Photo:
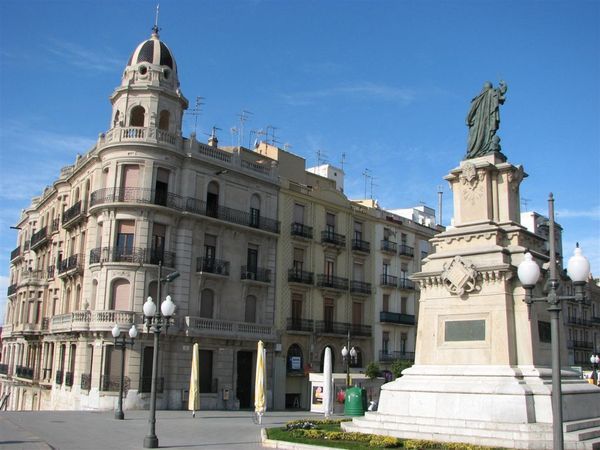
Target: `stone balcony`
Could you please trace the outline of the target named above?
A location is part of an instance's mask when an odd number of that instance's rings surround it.
[[[51,333],[60,333],[78,331],[110,331],[115,324],[123,325],[142,324],[143,320],[142,314],[131,311],[118,311],[114,310],[92,311],[86,310],[58,315],[51,317],[48,331]]]
[[[206,318],[194,316],[185,316],[185,331],[188,336],[201,336],[242,339],[253,341],[259,340],[268,341],[275,341],[276,337],[275,331],[273,325],[265,325],[253,323],[232,321]]]
[[[182,137],[154,127],[115,127],[100,136],[98,147],[106,147],[120,144],[133,143],[137,144],[141,143],[158,144],[176,149],[181,147],[182,141]]]

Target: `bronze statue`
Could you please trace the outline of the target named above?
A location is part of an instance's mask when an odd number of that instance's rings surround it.
[[[505,100],[504,94],[507,92],[507,86],[504,81],[500,81],[498,88],[493,88],[492,82],[486,82],[481,93],[472,100],[470,109],[466,119],[466,123],[469,128],[469,133],[467,149],[465,159],[475,158],[496,152],[500,152],[500,139],[496,134],[500,124],[499,109],[499,105],[503,104]]]

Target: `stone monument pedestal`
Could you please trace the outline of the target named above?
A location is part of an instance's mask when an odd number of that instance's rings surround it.
[[[497,153],[463,161],[447,177],[454,195],[454,227],[431,240],[433,251],[424,262],[421,272],[411,277],[420,285],[420,294],[415,365],[404,371],[402,377],[382,387],[378,411],[343,425],[348,430],[404,437],[517,448],[552,449],[551,364],[551,345],[549,337],[549,315],[544,304],[534,304],[529,318],[524,300],[525,293],[516,275],[517,267],[527,249],[538,259],[546,260],[543,240],[520,225],[519,184],[526,175],[521,167],[515,167]],[[574,371],[562,370],[563,414],[565,425],[565,448],[594,448],[584,440],[596,437],[600,449],[600,389],[585,382]],[[563,366],[567,365],[564,331],[561,335]]]

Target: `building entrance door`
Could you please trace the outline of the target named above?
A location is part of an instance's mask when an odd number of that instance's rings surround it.
[[[251,408],[252,376],[252,367],[253,353],[248,351],[239,351],[237,354],[237,396],[240,405],[240,409],[246,409]]]

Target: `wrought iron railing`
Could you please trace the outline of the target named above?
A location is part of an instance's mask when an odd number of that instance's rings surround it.
[[[85,215],[85,209],[84,205],[81,200],[66,210],[64,212],[62,216],[62,226],[67,227],[75,223],[79,219],[83,218]]]
[[[43,227],[38,231],[32,234],[30,241],[30,248],[33,249],[37,246],[42,245],[47,239],[47,227]]]
[[[385,240],[381,240],[381,251],[391,253],[397,253],[397,243],[387,240],[383,239]]]
[[[398,285],[398,277],[386,274],[381,274],[380,285],[382,286],[393,287],[397,287]]]
[[[371,284],[371,283],[360,281],[355,280],[351,280],[350,283],[350,290],[352,293],[370,295],[372,291]]]
[[[402,245],[399,245],[399,254],[405,256],[413,257],[414,255],[414,248],[404,244],[400,244]]]
[[[380,350],[379,355],[379,361],[386,362],[391,362],[397,360],[414,361],[415,354],[414,352],[392,351]]]
[[[58,270],[58,275],[75,270],[83,270],[83,259],[84,259],[82,254],[75,254],[61,261]]]
[[[342,335],[347,335],[349,330],[352,336],[371,336],[371,326],[367,325],[346,323],[347,322],[338,322],[330,321],[324,320],[326,321],[316,321],[316,332],[319,333],[335,334]]]
[[[101,375],[100,380],[100,384],[99,391],[109,392],[118,391],[120,390],[120,376],[105,375]],[[130,381],[129,377],[125,376],[124,378],[123,391],[126,392],[130,389]]]
[[[60,385],[62,385],[63,381],[64,372],[61,370],[57,370],[55,374],[55,384]]]
[[[230,263],[227,261],[213,258],[197,257],[196,272],[209,273],[226,276],[229,276]]]
[[[10,261],[12,261],[19,257],[21,254],[21,246],[17,247],[12,251],[11,252],[10,257]]]
[[[175,253],[153,248],[129,247],[101,247],[90,250],[90,264],[95,264],[103,262],[119,262],[158,265],[161,260],[164,267],[175,267],[175,261],[176,257]]]
[[[125,188],[104,188],[93,192],[90,197],[90,207],[108,203],[126,203],[153,204],[161,206],[165,206],[173,209],[182,210],[184,201],[182,196],[175,194],[147,188],[142,188],[129,187]]]
[[[31,380],[33,379],[34,369],[29,367],[23,366],[16,366],[16,368],[15,373],[17,377]]]
[[[357,251],[365,253],[369,253],[370,251],[370,243],[361,239],[352,239],[352,249],[353,251]]]
[[[288,282],[292,282],[306,284],[310,284],[310,285],[314,284],[314,273],[312,272],[305,271],[292,268],[288,270]]]
[[[346,239],[345,235],[339,234],[329,230],[325,230],[321,232],[321,243],[325,244],[329,244],[337,246],[342,246],[342,247],[346,245]]]
[[[303,319],[292,317],[287,319],[286,327],[288,331],[296,331],[313,332],[314,328],[314,321],[309,319]]]
[[[84,374],[81,374],[80,386],[82,390],[88,390],[88,392],[91,388],[91,374],[87,373],[82,373]]]
[[[593,342],[580,340],[569,340],[568,343],[568,348],[571,349],[577,348],[586,349],[593,349],[594,347]]]
[[[293,222],[291,225],[291,235],[293,236],[297,236],[305,238],[312,239],[313,235],[313,228],[309,226],[297,222]]]
[[[270,283],[270,276],[271,272],[269,269],[256,267],[241,266],[241,280],[250,280],[263,282]]]
[[[205,201],[193,198],[186,198],[185,203],[185,210],[197,214],[214,218],[228,222],[268,231],[274,233],[279,233],[280,225],[279,221],[269,218],[261,216],[258,222],[256,220],[256,215],[252,214],[248,211],[243,211],[219,205],[212,204]]]
[[[0,364],[0,375],[7,375],[8,373],[8,364]]]
[[[327,274],[319,274],[317,278],[317,286],[323,288],[327,288],[339,290],[348,290],[348,278],[339,277]]]
[[[65,378],[64,380],[65,386],[69,386],[69,387],[73,386],[74,374],[73,372],[69,372],[69,371],[65,373]]]
[[[411,280],[407,278],[400,277],[398,280],[398,287],[401,289],[410,290],[414,290],[415,288],[415,283]]]
[[[398,313],[386,311],[380,311],[380,322],[390,323],[411,325],[415,325],[415,316],[410,314]]]
[[[10,296],[16,293],[17,291],[17,284],[11,284],[13,285],[9,285],[7,291],[7,296]]]

